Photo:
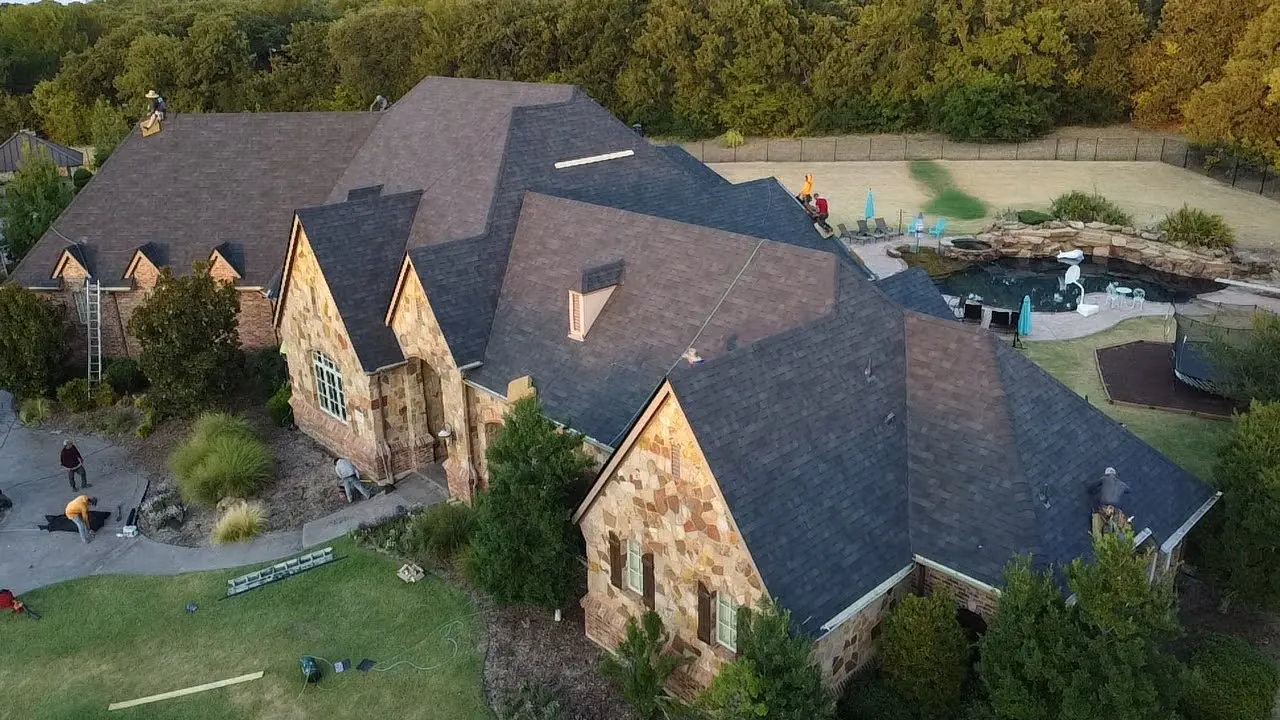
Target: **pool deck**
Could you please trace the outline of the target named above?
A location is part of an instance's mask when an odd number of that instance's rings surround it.
[[[1032,332],[1024,338],[1029,341],[1046,341],[1075,339],[1103,331],[1127,319],[1152,316],[1165,316],[1172,320],[1173,304],[1147,301],[1139,308],[1130,307],[1114,308],[1108,307],[1106,293],[1090,293],[1085,296],[1086,303],[1099,306],[1099,312],[1087,318],[1075,312],[1032,313]],[[900,259],[889,257],[886,252],[887,247],[903,244],[903,237],[888,241],[862,245],[846,245],[878,277],[883,278],[907,269],[906,263]],[[1245,306],[1256,305],[1280,314],[1280,298],[1258,295],[1236,287],[1197,296],[1203,301]]]

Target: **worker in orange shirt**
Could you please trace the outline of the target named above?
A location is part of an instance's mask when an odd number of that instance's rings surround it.
[[[97,499],[82,494],[66,505],[65,515],[75,523],[84,543],[89,543],[92,534],[90,520],[89,508],[97,505]]]

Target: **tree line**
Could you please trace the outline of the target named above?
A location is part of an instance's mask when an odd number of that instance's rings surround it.
[[[746,134],[942,131],[960,140],[1017,140],[1041,134],[1056,124],[1103,124],[1131,119],[1149,127],[1181,126],[1197,140],[1280,165],[1280,50],[1280,0],[997,0],[492,0],[101,0],[78,6],[46,2],[0,7],[0,133],[33,126],[59,142],[110,148],[143,113],[147,89],[163,91],[178,112],[354,110],[367,108],[379,93],[394,101],[427,74],[578,84],[625,120],[642,123],[648,133],[707,138],[730,129]]]

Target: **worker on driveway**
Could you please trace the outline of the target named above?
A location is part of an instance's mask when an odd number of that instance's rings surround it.
[[[335,471],[339,478],[342,487],[344,488],[348,503],[352,502],[357,491],[366,501],[371,497],[371,493],[360,480],[358,470],[347,458],[338,458],[335,462]]]
[[[76,526],[84,543],[89,544],[92,533],[89,508],[97,505],[97,499],[82,494],[66,505],[65,514]]]
[[[67,470],[69,483],[73,491],[77,491],[75,476],[79,474],[82,489],[90,487],[83,464],[83,458],[78,449],[70,439],[64,441],[63,448],[61,452],[60,461],[63,468]]]

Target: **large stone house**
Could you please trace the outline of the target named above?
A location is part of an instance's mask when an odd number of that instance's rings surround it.
[[[927,276],[911,271],[878,281],[841,245],[821,236],[791,194],[773,179],[731,185],[677,147],[655,146],[571,86],[429,78],[382,113],[181,116],[152,138],[130,137],[19,268],[20,281],[71,300],[88,274],[111,286],[122,351],[131,351],[122,325],[160,266],[181,270],[210,258],[217,274],[245,291],[241,332],[266,346],[277,337],[288,359],[296,421],[303,431],[380,479],[443,465],[452,496],[469,502],[486,481],[485,453],[512,402],[536,392],[550,418],[581,433],[603,470],[578,514],[590,563],[585,631],[603,646],[616,643],[628,617],[653,607],[674,631],[678,648],[698,656],[678,684],[687,693],[706,683],[735,650],[735,610],[768,595],[792,610],[799,630],[818,637],[816,659],[837,685],[872,655],[880,617],[901,594],[947,585],[967,613],[990,613],[1002,566],[1016,553],[1033,553],[1041,563],[1089,553],[1088,480],[1115,465],[1134,489],[1125,509],[1170,563],[1184,533],[1216,498],[1209,490],[985,331],[958,324]]]

